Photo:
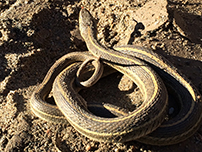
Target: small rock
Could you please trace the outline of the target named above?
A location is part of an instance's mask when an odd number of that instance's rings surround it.
[[[90,151],[92,147],[88,144],[85,149],[88,151]]]

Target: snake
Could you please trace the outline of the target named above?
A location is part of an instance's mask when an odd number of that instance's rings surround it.
[[[188,138],[196,132],[200,125],[202,116],[201,113],[202,107],[201,96],[197,90],[168,60],[157,54],[145,48],[136,46],[129,45],[112,48],[107,48],[99,44],[96,38],[96,31],[94,19],[86,9],[81,9],[79,16],[79,26],[81,35],[85,41],[90,54],[75,53],[73,59],[71,57],[70,59],[71,53],[64,56],[53,65],[47,74],[40,86],[36,88],[31,99],[31,108],[34,113],[41,118],[49,121],[58,122],[68,122],[78,131],[88,137],[97,141],[114,142],[126,142],[132,140],[136,140],[146,144],[157,145],[168,145],[178,143]],[[132,112],[115,118],[104,118],[98,117],[89,112],[85,103],[85,101],[79,94],[78,88],[75,84],[75,76],[81,64],[73,62],[83,61],[92,55],[101,60],[106,64],[124,74],[134,81],[140,89],[144,96],[144,103]],[[176,116],[164,122],[168,97],[166,87],[170,89],[177,95],[180,106],[180,111]],[[53,86],[53,95],[57,106],[50,105],[44,100]],[[164,83],[162,82],[161,78],[163,79]]]

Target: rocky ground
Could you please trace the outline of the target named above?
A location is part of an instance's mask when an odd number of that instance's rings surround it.
[[[84,42],[79,33],[78,24],[78,18],[79,10],[83,7],[89,10],[96,19],[98,31],[98,39],[100,43],[108,47],[112,47],[118,45],[132,44],[142,46],[149,48],[165,57],[175,65],[195,86],[202,94],[202,4],[201,0],[164,0],[160,1],[154,0],[128,0],[126,1],[112,0],[24,0],[2,0],[0,3],[0,106],[0,151],[45,151],[49,152],[54,151],[60,151],[64,152],[75,151],[94,151],[137,152],[141,151],[146,152],[198,152],[202,151],[202,127],[193,136],[181,143],[174,145],[161,147],[142,144],[138,142],[134,141],[126,143],[109,143],[95,142],[80,134],[70,124],[56,124],[44,121],[38,118],[31,112],[29,102],[30,97],[34,90],[42,81],[51,65],[59,58],[68,52],[79,51],[86,51],[87,49]],[[102,80],[93,88],[80,92],[88,100],[95,100],[116,102],[118,99],[127,103],[135,100],[141,100],[140,91],[135,87],[133,92],[126,91],[131,88],[131,81],[120,74],[115,74]]]

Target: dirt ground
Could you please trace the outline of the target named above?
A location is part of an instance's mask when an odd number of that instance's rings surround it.
[[[24,0],[2,0],[0,3],[0,107],[0,151],[45,151],[50,152],[55,151],[59,152],[82,151],[88,151],[103,152],[107,151],[122,152],[194,152],[198,152],[202,151],[202,127],[190,138],[178,144],[169,146],[152,146],[133,141],[126,143],[111,143],[95,142],[80,134],[70,124],[57,124],[44,121],[35,116],[30,109],[29,100],[34,90],[42,81],[52,64],[59,58],[68,52],[79,51],[86,51],[87,49],[84,42],[79,33],[78,24],[78,18],[79,10],[83,7],[89,10],[96,19],[98,31],[98,39],[101,44],[110,47],[117,45],[121,45],[130,44],[143,46],[149,48],[165,57],[179,69],[194,84],[202,95],[202,4],[201,0],[162,0],[161,2],[157,0],[129,0],[125,1],[117,0]],[[128,102],[141,100],[139,89],[134,87],[134,93],[127,90],[131,88],[131,81],[119,73],[103,79],[95,86],[80,93],[88,100],[99,100],[101,103],[107,100],[113,102],[122,101],[126,106]]]

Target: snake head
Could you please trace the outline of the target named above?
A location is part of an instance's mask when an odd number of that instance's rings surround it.
[[[88,33],[93,31],[89,31],[92,30],[93,30],[95,26],[94,19],[88,10],[87,10],[83,8],[80,10],[79,17],[79,27],[81,35],[84,39],[87,39],[88,37]]]

